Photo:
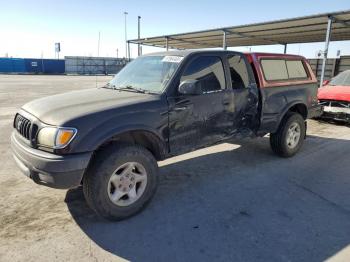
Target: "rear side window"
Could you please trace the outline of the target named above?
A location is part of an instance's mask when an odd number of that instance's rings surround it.
[[[201,86],[204,93],[216,91],[220,90],[225,89],[226,84],[225,80],[225,76],[222,62],[220,58],[215,56],[202,56],[193,60],[188,66],[185,70],[182,76],[181,75],[180,83],[186,80],[196,80],[201,82]]]
[[[287,69],[289,77],[289,79],[300,79],[307,78],[307,75],[305,69],[301,60],[286,60]]]
[[[286,65],[285,60],[277,60],[267,59],[263,59],[262,61],[261,59],[261,64],[264,74],[266,80],[268,81],[283,80],[287,80],[288,78],[288,74]]]
[[[248,86],[249,84],[249,78],[247,68],[247,66],[244,59],[239,55],[228,56],[228,60],[230,68],[230,73],[232,84],[232,88],[244,88]]]
[[[269,81],[273,81],[290,80],[304,79],[308,77],[303,64],[301,60],[296,60],[274,59],[262,59],[261,62],[262,69],[264,74],[265,80]]]

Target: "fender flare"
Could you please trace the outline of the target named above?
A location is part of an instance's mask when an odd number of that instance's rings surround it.
[[[304,101],[300,100],[296,100],[298,101],[294,101],[287,104],[281,113],[278,119],[277,128],[279,127],[282,120],[285,116],[288,111],[294,106],[299,104],[303,104],[301,105],[305,106],[306,110],[308,110],[307,106]]]
[[[105,133],[102,134],[92,142],[92,151],[96,151],[101,146],[109,141],[111,141],[113,138],[126,133],[133,132],[143,132],[147,133],[151,135],[155,138],[157,139],[158,148],[161,156],[165,156],[165,155],[168,151],[168,144],[166,140],[155,130],[147,126],[143,125],[125,125],[127,126],[122,126],[109,130]]]

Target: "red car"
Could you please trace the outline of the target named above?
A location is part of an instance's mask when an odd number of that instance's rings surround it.
[[[321,117],[335,120],[340,121],[344,121],[350,124],[350,69],[339,74],[330,81],[325,81],[323,87],[318,90],[318,98],[320,103],[324,108],[324,112]]]

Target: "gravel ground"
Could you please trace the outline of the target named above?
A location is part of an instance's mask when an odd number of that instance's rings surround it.
[[[83,76],[15,76],[1,75],[0,81],[0,149],[1,156],[0,175],[0,261],[158,261],[325,261],[350,261],[350,127],[313,121],[309,121],[308,137],[300,153],[291,159],[281,159],[272,154],[267,138],[233,141],[182,155],[159,163],[161,176],[158,192],[144,212],[125,221],[113,223],[100,219],[86,206],[81,189],[65,191],[38,186],[20,173],[12,158],[9,143],[13,116],[21,105],[33,99],[53,94],[96,86],[95,77]],[[99,86],[111,78],[101,76],[97,78]]]

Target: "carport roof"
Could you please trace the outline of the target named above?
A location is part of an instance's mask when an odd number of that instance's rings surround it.
[[[167,44],[169,48],[181,49],[206,48],[215,48],[223,46],[223,36],[226,31],[226,43],[228,47],[280,44],[304,43],[319,42],[325,41],[328,19],[333,18],[331,41],[350,40],[350,10],[345,11],[321,14],[296,18],[279,20],[268,22],[259,23],[228,27],[185,33],[129,40],[130,43],[146,45],[166,48]]]

